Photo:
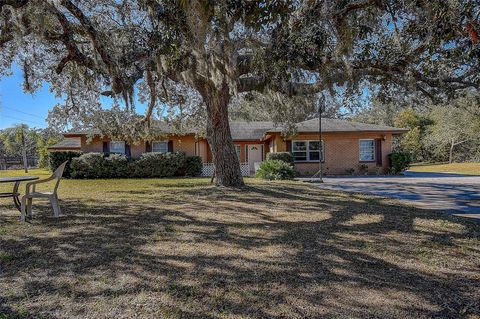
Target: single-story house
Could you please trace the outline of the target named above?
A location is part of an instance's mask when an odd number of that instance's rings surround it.
[[[301,175],[311,175],[318,171],[320,158],[324,162],[325,173],[333,175],[341,175],[353,170],[358,171],[360,166],[372,173],[382,173],[388,166],[388,155],[392,150],[394,136],[404,133],[407,129],[378,125],[368,124],[336,119],[322,119],[322,129],[323,155],[319,150],[319,118],[297,123],[297,135],[287,138],[282,135],[281,129],[275,127],[273,123],[264,121],[242,122],[231,122],[230,126],[233,139],[242,168],[242,172],[246,175],[253,173],[257,163],[264,161],[268,152],[289,152],[293,155],[295,168]],[[204,174],[208,175],[212,171],[212,156],[207,140],[199,136],[194,131],[186,132],[181,135],[166,132],[167,138],[149,141],[143,141],[129,145],[126,141],[110,139],[95,131],[73,131],[64,134],[65,139],[49,148],[50,151],[67,151],[121,153],[136,159],[146,152],[172,152],[181,151],[189,155],[197,155],[201,157],[204,163]]]

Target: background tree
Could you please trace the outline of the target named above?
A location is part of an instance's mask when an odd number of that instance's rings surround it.
[[[446,106],[435,106],[430,113],[433,124],[428,127],[428,131],[425,142],[430,149],[434,158],[441,160],[448,159],[449,164],[453,162],[456,154],[458,160],[463,161],[467,160],[477,153],[480,149],[480,143],[479,139],[480,133],[480,115],[477,109],[475,113],[471,108],[467,109],[459,107],[458,103],[464,102],[461,100],[454,105]],[[456,153],[462,146],[466,147],[463,152]]]
[[[62,139],[61,135],[49,129],[39,131],[37,135],[36,148],[36,152],[38,156],[38,161],[37,166],[41,168],[47,168],[49,164],[48,161],[48,155],[49,153],[48,148],[53,145],[57,143]]]
[[[6,73],[15,62],[24,70],[24,90],[35,91],[47,80],[58,95],[67,95],[62,111],[66,117],[75,119],[94,115],[100,108],[100,95],[123,99],[125,112],[132,112],[135,90],[148,104],[144,118],[125,126],[125,132],[138,130],[139,124],[147,128],[155,109],[168,105],[172,108],[167,115],[205,114],[206,132],[216,169],[217,185],[241,186],[243,182],[228,123],[228,107],[232,98],[243,92],[272,90],[291,96],[327,91],[336,94],[339,90],[348,95],[358,94],[363,86],[376,86],[384,90],[401,87],[408,91],[420,91],[433,99],[447,98],[466,88],[479,89],[478,5],[476,1],[394,1],[384,0],[228,1],[96,0],[1,0],[0,72]]]
[[[416,100],[418,104],[405,105],[401,102],[397,103],[388,102],[383,104],[380,100],[353,116],[354,120],[378,124],[393,125],[399,127],[409,128],[410,131],[402,135],[398,142],[400,150],[410,153],[414,161],[425,161],[429,162],[442,161],[480,161],[480,132],[479,128],[480,116],[480,95],[473,91],[468,91],[461,94],[445,103],[435,103],[424,99]],[[394,123],[387,122],[388,116],[384,116],[392,111],[391,117]]]
[[[28,158],[38,158],[38,163],[36,164],[40,167],[47,167],[47,163],[48,147],[58,142],[62,138],[60,134],[50,129],[43,129],[29,128],[28,125],[23,124],[19,124],[12,127],[4,129],[0,131],[0,154],[3,156],[22,158],[23,165],[25,170],[28,171]]]
[[[21,157],[23,162],[24,169],[27,174],[28,170],[28,157],[35,156],[36,152],[37,131],[33,129],[29,129],[28,125],[22,124],[15,125],[16,126],[2,130],[0,137],[3,143],[5,151],[5,155],[10,156]]]
[[[412,107],[398,112],[394,118],[394,126],[402,128],[407,128],[410,130],[401,136],[400,143],[400,148],[401,150],[410,154],[413,161],[421,161],[428,158],[425,147],[424,142],[427,126],[431,123],[431,119],[422,115],[414,110]]]

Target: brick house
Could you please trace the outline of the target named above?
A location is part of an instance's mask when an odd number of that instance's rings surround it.
[[[312,175],[318,170],[319,158],[323,160],[325,172],[332,175],[342,175],[353,169],[357,172],[361,165],[372,173],[382,173],[388,166],[388,154],[392,152],[394,136],[404,133],[406,129],[347,121],[336,119],[322,119],[323,151],[321,156],[319,150],[319,118],[297,123],[297,135],[286,138],[281,134],[281,130],[275,127],[273,123],[260,121],[250,122],[231,122],[231,132],[244,175],[252,174],[259,162],[264,160],[268,152],[290,152],[294,158],[296,170],[302,175]],[[208,175],[212,170],[212,156],[207,140],[199,136],[193,131],[182,134],[168,134],[167,128],[165,137],[150,141],[146,141],[130,144],[125,141],[110,139],[95,131],[81,131],[64,133],[65,139],[49,148],[50,151],[76,151],[89,152],[122,153],[136,159],[146,152],[184,152],[188,155],[197,155],[201,157],[204,163],[204,175]]]

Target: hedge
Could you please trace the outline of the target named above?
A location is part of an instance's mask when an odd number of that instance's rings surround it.
[[[185,160],[184,168],[184,172],[183,172],[185,176],[190,176],[192,177],[201,175],[203,166],[203,162],[201,157],[197,156],[187,156]]]
[[[287,152],[270,152],[272,153],[267,153],[267,160],[280,160],[285,162],[293,166],[294,162],[294,159],[291,153]]]
[[[139,159],[133,160],[128,158],[122,154],[86,153],[79,157],[72,160],[71,167],[72,172],[71,175],[74,178],[130,178],[134,177],[139,178],[167,177],[178,176],[199,176],[203,165],[200,157],[196,156],[187,156],[182,152],[175,153],[144,153]]]
[[[63,162],[68,161],[68,162],[65,168],[63,176],[66,178],[70,178],[71,176],[71,165],[72,159],[76,158],[81,156],[83,154],[80,152],[66,151],[62,151],[60,152],[53,152],[49,153],[48,158],[48,166],[49,168],[52,172],[56,170]]]
[[[125,155],[117,154],[87,153],[79,157],[72,160],[71,166],[72,172],[71,174],[73,178],[106,178],[127,177],[128,175],[130,163]]]
[[[186,158],[185,153],[180,152],[172,153],[152,153],[146,153],[142,154],[140,158],[134,162],[133,177],[169,177],[177,175],[182,168],[184,167]]]

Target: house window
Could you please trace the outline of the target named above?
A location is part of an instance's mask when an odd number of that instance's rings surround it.
[[[168,142],[164,141],[156,141],[152,142],[152,152],[165,153],[169,152],[168,151]]]
[[[372,139],[364,139],[359,141],[359,150],[360,158],[359,156],[360,161],[374,161],[375,159],[375,141]]]
[[[318,162],[320,159],[320,145],[318,140],[316,141],[292,141],[292,153],[295,162]],[[322,140],[322,154],[321,158],[324,162],[324,143]]]
[[[110,144],[110,152],[112,153],[116,153],[125,154],[125,142],[123,141],[111,141]]]
[[[240,152],[241,152],[240,150],[241,146],[239,145],[233,145],[235,146],[235,150],[237,155],[238,160],[240,161]]]

